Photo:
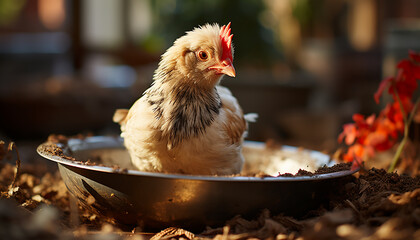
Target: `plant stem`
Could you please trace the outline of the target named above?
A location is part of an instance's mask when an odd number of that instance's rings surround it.
[[[394,84],[393,86],[393,90],[395,95],[401,111],[403,118],[405,124],[407,124],[407,113],[406,115],[405,110],[402,102],[400,98],[397,90]]]
[[[397,163],[399,159],[403,149],[408,139],[408,134],[407,137],[404,133],[404,136],[398,147],[396,152],[394,156],[390,166],[388,170],[389,173],[393,172]],[[407,125],[405,125],[405,128],[407,128]],[[406,132],[405,130],[404,132]]]
[[[402,112],[404,120],[404,135],[402,140],[398,147],[390,166],[388,170],[388,172],[393,172],[402,152],[403,149],[409,137],[409,131],[410,125],[414,116],[416,113],[418,105],[419,105],[420,99],[417,99],[417,100],[412,110],[408,119],[407,118],[404,111],[403,106],[403,105],[395,88],[394,89],[395,94],[396,92],[396,97]]]

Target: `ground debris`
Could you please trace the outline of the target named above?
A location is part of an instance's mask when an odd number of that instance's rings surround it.
[[[328,205],[315,211],[311,215],[298,219],[282,215],[273,215],[267,210],[262,211],[258,218],[250,219],[238,216],[226,222],[226,225],[208,229],[200,233],[191,233],[188,229],[168,228],[157,234],[144,234],[139,226],[132,231],[125,232],[113,221],[87,211],[76,203],[76,200],[71,198],[58,172],[50,172],[41,166],[26,166],[20,170],[20,174],[15,177],[15,165],[0,160],[0,239],[150,239],[212,239],[283,239],[287,240],[298,239],[367,239],[371,240],[380,239],[420,239],[420,176],[414,177],[385,172],[385,170],[373,168],[352,177],[348,183],[332,197]],[[65,143],[65,139],[58,139],[57,144]],[[114,172],[127,171],[115,167]],[[5,157],[7,152],[3,153],[0,147],[0,155]],[[14,187],[9,187],[14,180]]]
[[[62,145],[61,143],[49,142],[44,143],[39,149],[39,151],[43,152],[51,156],[57,156],[67,160],[73,161],[77,161],[76,160],[74,157],[68,156],[68,155],[64,153],[63,149],[65,145]]]
[[[384,170],[373,168],[352,179],[336,196],[331,199],[329,209],[319,209],[315,216],[309,218],[297,219],[285,216],[271,216],[267,210],[261,213],[259,219],[248,220],[238,216],[226,223],[229,233],[227,239],[247,239],[251,238],[264,239],[347,239],[351,240],[366,239],[418,239],[420,235],[420,177],[411,177],[407,175],[399,175],[395,173],[388,173]],[[226,228],[221,227],[216,229],[208,229],[199,236],[218,239],[226,233]],[[267,232],[267,222],[273,226]]]
[[[0,195],[2,196],[6,195],[6,197],[13,195],[15,191],[15,183],[19,173],[20,167],[21,162],[19,152],[14,142],[10,142],[6,148],[6,146],[5,142],[0,140],[0,163],[3,159],[8,158],[12,158],[11,153],[14,149],[16,153],[16,160],[15,162],[16,164],[13,171],[13,177],[11,177],[11,181],[9,185],[7,193],[0,191]]]
[[[156,240],[175,239],[186,239],[190,240],[195,238],[195,236],[193,233],[183,229],[174,227],[169,227],[156,234],[152,237],[151,236],[150,240]]]

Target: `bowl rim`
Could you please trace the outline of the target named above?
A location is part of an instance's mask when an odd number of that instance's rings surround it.
[[[196,175],[174,174],[149,172],[145,172],[137,170],[128,169],[123,171],[108,166],[88,165],[83,164],[79,161],[75,161],[67,159],[63,156],[54,155],[48,152],[44,151],[46,145],[52,144],[48,142],[44,142],[37,147],[37,153],[45,159],[64,165],[79,168],[86,170],[107,173],[119,174],[135,176],[150,177],[165,179],[192,180],[193,181],[208,181],[223,182],[227,181],[232,182],[280,182],[303,181],[309,181],[331,179],[343,177],[351,175],[359,171],[360,167],[355,169],[339,171],[330,173],[318,174],[310,176],[274,176],[262,177],[240,176],[216,176]],[[67,146],[70,147],[72,152],[76,152],[82,150],[108,148],[106,149],[117,148],[122,148],[123,141],[121,137],[101,136],[93,136],[82,139],[78,138],[69,138]],[[303,151],[308,151],[311,156],[317,158],[331,159],[328,155],[315,150],[303,149]],[[253,141],[245,141],[245,146],[260,148],[265,146],[265,143]],[[290,151],[299,151],[303,148],[293,147],[295,146],[282,145],[281,148]],[[56,145],[64,150],[64,144],[58,144]],[[87,145],[96,147],[87,148]]]

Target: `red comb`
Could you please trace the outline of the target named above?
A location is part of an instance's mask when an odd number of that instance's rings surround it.
[[[233,34],[231,34],[231,30],[230,26],[231,24],[229,21],[228,25],[224,25],[222,26],[219,34],[221,41],[223,51],[222,56],[222,60],[228,58],[232,61],[233,61],[231,47],[232,40]]]

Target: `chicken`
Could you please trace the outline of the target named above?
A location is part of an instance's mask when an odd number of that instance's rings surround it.
[[[216,24],[207,24],[188,32],[183,36],[177,39],[174,43],[162,56],[155,74],[151,87],[144,92],[142,97],[136,101],[130,109],[116,109],[113,120],[121,125],[121,135],[124,139],[124,144],[128,150],[133,164],[142,171],[202,175],[226,175],[240,173],[244,160],[241,150],[244,136],[247,129],[247,121],[236,99],[227,88],[218,85],[224,75],[235,77],[236,73],[233,64],[233,51],[230,24],[220,27]]]

